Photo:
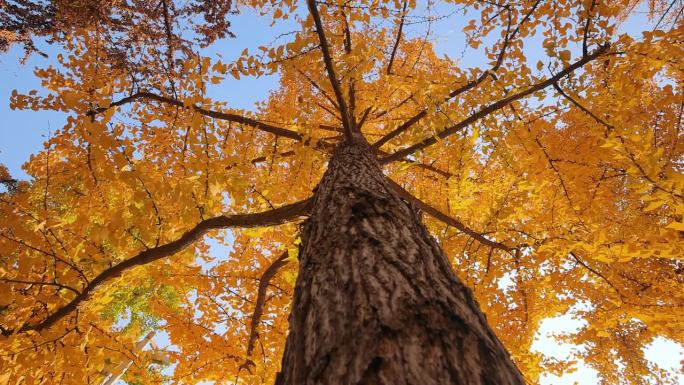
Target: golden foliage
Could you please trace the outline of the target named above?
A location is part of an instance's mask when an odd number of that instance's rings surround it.
[[[151,384],[166,380],[150,354],[133,347],[149,329],[163,330],[171,343],[175,384],[211,380],[250,384],[271,383],[279,367],[297,263],[289,263],[271,279],[254,353],[246,350],[261,275],[281,253],[296,249],[297,225],[224,230],[214,226],[188,249],[123,271],[95,286],[77,305],[46,328],[39,325],[91,287],[93,280],[137,255],[165,246],[215,216],[260,212],[308,198],[324,171],[330,151],[343,137],[345,112],[371,143],[376,143],[387,175],[422,201],[457,221],[458,227],[427,216],[426,223],[480,303],[490,322],[531,384],[545,371],[564,372],[570,364],[548,360],[530,349],[541,320],[571,311],[587,322],[566,340],[587,347],[578,355],[599,372],[605,383],[641,384],[661,375],[645,360],[642,348],[659,336],[684,343],[684,194],[682,120],[684,104],[684,23],[681,2],[647,2],[655,28],[634,36],[620,31],[619,24],[643,6],[631,1],[450,1],[446,6],[465,9],[472,19],[463,30],[463,40],[487,58],[483,68],[466,68],[453,59],[436,55],[431,37],[401,34],[406,23],[430,21],[419,16],[423,6],[414,1],[327,1],[318,7],[347,111],[342,111],[326,67],[312,17],[300,2],[253,0],[245,3],[268,20],[294,19],[299,28],[286,42],[245,49],[237,60],[225,63],[220,57],[202,57],[171,43],[161,51],[145,38],[128,39],[136,55],[135,66],[101,47],[108,45],[107,21],[67,27],[54,38],[63,50],[52,67],[35,70],[45,90],[12,93],[12,108],[64,111],[68,121],[24,167],[32,180],[14,182],[3,166],[0,179],[7,187],[0,195],[0,327],[0,384],[98,384],[119,362],[134,360],[125,377],[132,383]],[[252,113],[206,96],[209,83],[278,73],[281,86]],[[214,29],[198,32],[217,37],[227,25],[215,22]],[[534,45],[543,47],[541,59],[525,56]],[[144,27],[122,32],[145,35]]]

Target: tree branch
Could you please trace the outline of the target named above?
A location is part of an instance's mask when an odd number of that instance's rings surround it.
[[[680,199],[684,200],[684,195],[678,193],[673,189],[668,190],[668,189],[662,186],[655,180],[647,174],[645,170],[637,160],[635,156],[630,152],[626,143],[623,137],[619,135],[616,135],[627,153],[628,157],[639,171],[644,179],[651,183],[656,189],[672,195]],[[602,125],[610,132],[614,130],[614,126],[599,117],[594,113],[583,105],[577,100],[564,92],[557,82],[554,82],[553,86],[558,91],[560,95],[567,99],[572,104],[583,112],[588,115],[598,123]]]
[[[121,276],[124,272],[134,267],[144,265],[163,258],[171,256],[183,250],[192,244],[210,230],[234,227],[248,228],[283,224],[307,213],[314,198],[309,198],[299,202],[283,206],[273,210],[250,214],[223,215],[207,219],[200,222],[176,240],[161,246],[148,249],[102,272],[92,280],[80,293],[68,303],[55,311],[45,319],[37,323],[25,325],[13,331],[5,330],[1,333],[7,336],[20,332],[24,332],[32,330],[39,331],[50,327],[74,310],[83,302],[87,300],[92,296],[95,289],[114,278]]]
[[[348,115],[350,120],[351,127],[354,132],[358,130],[356,119],[356,99],[355,80],[350,71],[346,73],[350,75],[348,79],[348,98],[349,102],[348,105],[349,111]],[[347,55],[351,54],[352,50],[352,43],[351,32],[344,8],[340,8],[340,12],[343,22],[344,48]]]
[[[205,116],[246,125],[275,135],[284,137],[299,141],[303,140],[302,135],[294,131],[279,127],[240,115],[210,110],[194,105],[190,108]],[[140,99],[145,99],[154,100],[163,103],[185,108],[184,103],[176,99],[159,95],[149,92],[142,91],[111,103],[109,107],[101,107],[93,110],[88,113],[91,116],[101,113],[112,107],[119,106],[134,102]]]
[[[601,273],[594,269],[578,258],[574,251],[570,251],[569,255],[580,265],[605,282],[617,293],[621,301],[624,302],[624,296],[616,286]]]
[[[545,81],[540,82],[523,91],[517,93],[482,108],[478,111],[462,121],[447,128],[435,135],[427,138],[422,141],[398,151],[387,157],[381,159],[382,164],[398,160],[403,158],[427,147],[437,142],[437,138],[443,139],[455,133],[490,114],[503,108],[515,101],[516,101],[546,88],[572,72],[602,55],[611,45],[605,44],[589,55],[583,57],[579,60]]]
[[[466,92],[482,83],[489,77],[493,75],[501,66],[505,57],[506,50],[509,45],[511,40],[515,37],[524,23],[527,22],[542,0],[538,0],[528,12],[512,33],[510,33],[511,23],[512,19],[510,15],[510,8],[506,6],[508,11],[509,17],[506,33],[502,47],[498,54],[496,63],[490,68],[486,70],[478,77],[451,92],[442,102],[446,102],[461,94]],[[427,116],[428,109],[423,109],[415,115],[373,144],[373,147],[377,149],[403,132]]]
[[[602,125],[608,129],[608,131],[613,131],[614,127],[596,115],[591,111],[582,105],[576,100],[563,91],[561,87],[559,86],[558,82],[554,82],[553,86],[559,94],[571,102],[574,106],[578,108],[583,112],[588,115],[597,122]]]
[[[373,121],[382,117],[402,106],[409,101],[413,99],[414,94],[410,94],[409,96],[403,99],[397,104],[387,109],[383,110],[380,111],[374,114],[374,116],[368,121]],[[376,100],[377,102],[377,97]]]
[[[299,69],[297,69],[298,73],[303,76],[306,80],[328,100],[334,107],[334,108],[339,109],[339,107],[337,103],[330,97],[327,92],[311,78],[302,71]]]
[[[372,108],[373,107],[367,107],[364,111],[357,125],[357,130],[361,131],[361,128],[366,121]]]
[[[401,17],[397,34],[392,50],[386,71],[387,75],[392,75],[392,68],[397,51],[401,40],[404,23],[405,21],[406,11],[408,0],[404,0],[403,7]]]
[[[334,92],[338,103],[342,119],[345,137],[347,140],[351,140],[353,131],[348,107],[343,95],[340,84],[335,72],[327,40],[324,32],[322,23],[315,0],[307,0],[307,5],[315,24],[317,33],[320,43],[320,47],[322,52],[326,70]]]
[[[470,236],[484,245],[508,252],[515,250],[516,248],[508,246],[498,242],[487,239],[485,236],[471,229],[458,220],[447,215],[435,208],[417,198],[397,183],[388,178],[389,183],[391,188],[395,190],[401,197],[414,204],[418,208],[435,218],[449,225],[453,226],[462,232]]]
[[[414,165],[417,167],[430,171],[448,179],[449,178],[455,176],[451,172],[440,169],[429,164],[422,163],[415,160],[409,159],[404,159],[403,161]],[[376,153],[380,156],[389,156],[389,153],[385,152],[381,150],[376,150]]]
[[[377,141],[371,146],[377,149],[408,129],[421,120],[426,116],[427,116],[428,109],[423,109],[415,115]],[[492,71],[487,70],[476,79],[469,82],[453,91],[442,101],[445,102],[475,87],[485,80]]]
[[[249,336],[246,353],[247,361],[241,366],[249,370],[249,366],[253,365],[251,358],[255,346],[258,335],[258,327],[262,317],[266,299],[267,288],[270,283],[270,281],[281,268],[288,264],[288,251],[285,251],[284,253],[271,263],[271,264],[263,273],[259,281],[257,296],[255,303],[255,307],[251,319]]]
[[[592,2],[587,12],[587,18],[584,29],[583,34],[582,49],[584,57],[588,55],[588,40],[591,26],[592,16],[592,12],[596,4],[596,0],[592,0]]]
[[[77,295],[81,295],[79,291],[70,286],[61,284],[55,281],[53,282],[28,281],[22,280],[12,279],[0,278],[0,281],[8,283],[24,284],[28,285],[47,286],[53,286],[59,289],[65,289],[71,291]]]

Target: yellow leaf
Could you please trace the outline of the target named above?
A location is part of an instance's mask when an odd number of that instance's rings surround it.
[[[658,200],[656,200],[647,205],[643,210],[647,212],[650,211],[654,210],[660,207],[665,202]]]
[[[565,62],[566,62],[570,61],[571,55],[569,50],[564,50],[559,52],[559,57]]]
[[[288,253],[287,261],[296,261],[298,260],[299,248],[297,247],[291,247],[287,249]]]
[[[68,91],[63,94],[62,95],[62,99],[65,105],[65,106],[70,108],[75,107],[80,100],[80,99],[79,95],[75,92]]]
[[[666,226],[665,227],[665,228],[672,229],[680,231],[684,231],[684,223],[674,221],[672,222]]]

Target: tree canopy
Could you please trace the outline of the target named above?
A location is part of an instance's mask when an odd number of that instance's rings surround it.
[[[124,361],[134,361],[123,378],[131,384],[173,383],[272,383],[282,355],[297,264],[298,227],[335,146],[358,130],[374,147],[383,170],[403,197],[422,211],[425,224],[447,254],[460,278],[473,292],[488,320],[531,385],[543,372],[564,373],[573,365],[530,351],[541,321],[570,311],[584,322],[578,331],[562,338],[584,347],[577,354],[609,384],[667,383],[675,380],[645,359],[643,348],[659,336],[684,343],[684,141],[680,140],[684,107],[684,5],[678,0],[621,1],[446,1],[438,7],[453,13],[430,12],[436,4],[404,0],[187,2],[137,1],[3,2],[0,37],[7,44],[47,38],[62,50],[53,66],[34,70],[44,88],[13,92],[11,108],[62,111],[68,120],[23,167],[32,179],[17,181],[0,165],[0,179],[6,188],[0,194],[0,384],[99,384]],[[231,37],[230,22],[248,9],[277,24],[286,20],[297,29],[266,45],[246,48],[235,61],[201,54],[200,48]],[[225,78],[243,79],[278,74],[279,87],[252,112],[233,108],[231,100],[215,100],[207,95],[207,87],[219,87]],[[460,33],[467,50],[446,56],[437,55],[432,34],[409,36],[405,28],[452,15],[469,21]],[[134,347],[151,329],[166,332],[173,348],[166,352],[175,366],[170,378],[151,354]],[[465,67],[458,55],[481,55],[484,66]],[[620,26],[638,17],[644,30],[628,34]],[[29,23],[50,14],[51,24],[38,28]],[[229,246],[229,256],[212,253],[217,244]]]

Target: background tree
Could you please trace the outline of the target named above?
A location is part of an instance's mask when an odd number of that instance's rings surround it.
[[[619,32],[618,25],[644,6],[630,1],[605,3],[594,1],[455,2],[445,5],[473,19],[462,32],[470,47],[488,57],[488,67],[467,69],[452,58],[436,56],[430,36],[410,37],[403,32],[410,23],[429,23],[431,5],[392,1],[327,2],[251,1],[240,4],[275,20],[294,19],[298,29],[273,45],[246,49],[235,62],[199,55],[197,46],[229,34],[225,17],[232,10],[229,1],[216,9],[199,2],[182,7],[170,2],[108,2],[93,16],[53,12],[57,21],[44,30],[22,25],[22,7],[0,13],[4,36],[23,41],[46,34],[64,50],[53,67],[36,70],[46,90],[12,95],[12,107],[64,111],[70,118],[25,166],[33,180],[16,182],[3,168],[0,175],[7,189],[1,196],[3,226],[0,232],[1,278],[2,380],[8,383],[99,383],[116,362],[135,359],[125,379],[132,383],[154,383],[166,380],[149,354],[132,349],[149,329],[164,330],[173,344],[173,380],[180,384],[206,380],[254,383],[276,383],[523,383],[494,334],[498,335],[527,382],[535,383],[542,371],[564,372],[570,363],[548,361],[529,350],[541,320],[570,310],[586,323],[567,340],[587,346],[581,355],[609,383],[668,382],[644,357],[642,348],[658,336],[682,342],[682,234],[684,227],[681,127],[684,28],[681,2],[647,2],[654,27],[638,38]],[[280,75],[280,87],[252,114],[206,96],[207,87],[226,76],[239,77]],[[209,245],[230,242],[231,255],[216,258]],[[529,46],[544,46],[545,58],[528,57]],[[35,4],[37,10],[60,10],[64,3]]]

